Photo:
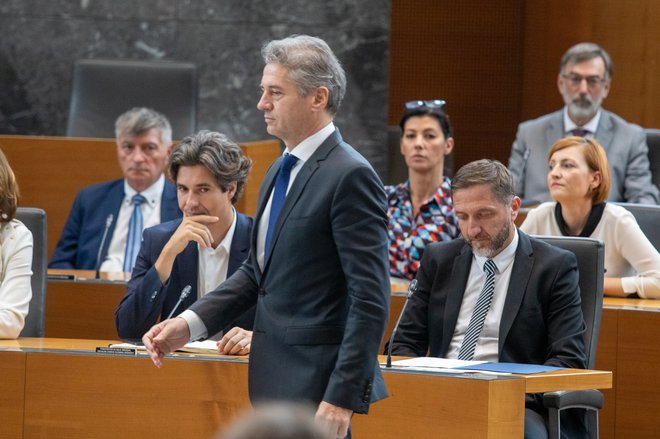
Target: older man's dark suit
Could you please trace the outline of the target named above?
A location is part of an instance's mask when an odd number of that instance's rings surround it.
[[[573,253],[549,245],[519,232],[519,238],[500,324],[499,339],[499,362],[538,364],[570,368],[586,368],[586,363],[583,336],[585,325],[582,313],[578,279],[577,262]],[[472,249],[460,238],[450,242],[433,244],[426,248],[417,277],[417,290],[407,307],[393,343],[392,351],[394,355],[415,356],[445,357],[452,339],[468,279],[473,256]],[[543,412],[539,399],[529,396],[526,406],[537,411]],[[582,429],[576,425],[577,432]]]
[[[361,413],[367,413],[370,402],[385,397],[386,391],[377,362],[378,347],[388,318],[389,288],[385,194],[381,182],[367,161],[343,141],[337,129],[320,146],[301,168],[289,191],[279,217],[271,244],[271,252],[262,272],[257,263],[256,250],[258,226],[253,229],[250,257],[242,267],[216,290],[192,305],[190,309],[200,316],[210,334],[222,328],[230,320],[256,302],[257,306],[250,357],[249,388],[251,400],[306,400],[316,403],[323,401]],[[259,223],[273,186],[280,163],[278,159],[268,172],[260,190],[255,225]]]
[[[98,264],[106,258],[109,246],[112,239],[119,213],[124,197],[124,178],[98,184],[82,189],[77,195],[48,268],[96,270]],[[160,215],[160,223],[183,217],[177,202],[176,189],[172,183],[166,180],[164,186],[161,200]],[[111,221],[103,248],[99,255],[99,250],[106,226],[106,219],[111,216]]]

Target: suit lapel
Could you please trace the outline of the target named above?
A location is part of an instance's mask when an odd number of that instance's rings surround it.
[[[276,244],[282,228],[292,209],[298,201],[303,193],[306,186],[312,176],[319,167],[321,162],[325,159],[333,148],[343,140],[339,132],[337,129],[327,138],[304,164],[298,173],[287,194],[278,218],[271,242],[271,247],[267,252],[272,255],[272,249]],[[270,257],[264,264],[264,274],[266,271],[270,262]],[[273,183],[270,186],[272,190]],[[270,189],[267,194],[270,195]]]
[[[506,298],[500,323],[498,347],[498,356],[501,355],[504,343],[522,304],[528,285],[534,262],[534,258],[531,244],[528,237],[518,230],[519,240],[515,255]]]
[[[251,235],[250,247],[251,253],[254,258],[253,266],[258,280],[262,275],[262,271],[257,261],[257,245],[259,229],[262,216],[271,194],[280,165],[282,158],[281,156],[271,165],[266,174],[261,185],[258,199],[257,212],[255,217]]]
[[[448,291],[444,309],[441,351],[443,355],[446,355],[453,335],[463,299],[464,294],[468,279],[471,266],[473,254],[466,243],[458,256],[454,261],[451,274],[449,278],[452,279],[448,287]]]
[[[599,142],[606,152],[609,150],[613,139],[612,124],[610,113],[602,109],[601,115],[595,136],[596,140]]]
[[[248,226],[248,221],[241,215],[237,213],[237,218],[236,227],[234,232],[234,236],[232,240],[229,257],[227,277],[230,277],[247,258],[249,251],[250,242],[244,239],[246,229]]]
[[[548,145],[546,152],[550,150],[550,146],[554,144],[557,140],[564,137],[563,114],[563,110],[560,110],[551,118],[545,132],[545,145]],[[543,158],[545,161],[545,154]]]

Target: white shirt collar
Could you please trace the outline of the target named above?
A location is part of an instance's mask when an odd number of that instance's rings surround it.
[[[497,255],[491,259],[495,262],[497,269],[497,273],[503,273],[506,269],[514,260],[519,240],[518,229],[514,226],[514,236],[510,244]],[[479,267],[483,270],[484,265],[489,258],[488,258],[474,254],[474,257]]]
[[[588,131],[594,135],[598,126],[602,111],[600,107],[596,114],[589,122],[579,128],[568,115],[568,108],[564,107],[563,113],[564,125],[565,129],[564,132],[568,133],[575,129],[580,128],[584,129]]]
[[[157,201],[162,195],[164,187],[165,181],[164,175],[161,173],[160,177],[150,186],[146,189],[140,193],[144,196],[149,204],[153,207]],[[124,178],[124,194],[125,192],[124,202],[128,202],[130,203],[133,197],[137,192],[136,190],[131,187]]]
[[[335,127],[332,121],[323,128],[307,138],[294,147],[290,152],[292,154],[300,160],[296,165],[303,164],[307,161],[323,142],[335,131]],[[288,152],[285,148],[283,155]]]
[[[222,249],[228,254],[229,254],[231,247],[233,236],[235,232],[237,221],[237,217],[235,209],[232,206],[232,213],[233,217],[231,225],[227,232],[222,240],[215,249],[211,247],[204,249],[200,248],[198,243],[198,251],[202,253],[202,251],[213,254],[218,253]]]
[[[218,248],[223,247],[227,254],[230,254],[231,245],[237,222],[237,215],[235,210],[232,206],[232,214],[233,216],[232,223],[225,236],[218,246]]]

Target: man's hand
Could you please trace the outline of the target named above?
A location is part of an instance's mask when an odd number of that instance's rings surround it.
[[[169,279],[175,258],[179,254],[185,249],[189,242],[194,241],[198,243],[202,248],[207,248],[212,247],[213,241],[213,237],[207,225],[218,222],[219,218],[215,216],[203,215],[194,215],[196,216],[185,217],[177,229],[165,245],[154,265],[160,280],[163,284]]]
[[[344,439],[348,433],[349,423],[353,412],[352,410],[333,405],[323,401],[319,405],[315,418],[322,422],[328,430],[330,437],[334,437]]]
[[[154,364],[160,368],[162,365],[162,360],[165,355],[172,352],[186,344],[190,338],[190,331],[187,323],[183,318],[177,318],[166,320],[154,326],[143,336],[142,340]]]
[[[234,327],[224,335],[222,339],[217,342],[218,352],[223,355],[247,355],[250,351],[252,336],[252,332],[238,327]]]

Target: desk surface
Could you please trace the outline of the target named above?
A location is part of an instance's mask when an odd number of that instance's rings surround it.
[[[603,300],[603,304],[604,308],[633,310],[656,311],[660,311],[660,300],[646,299],[615,298],[613,297],[605,297]]]
[[[156,369],[146,356],[118,357],[97,354],[92,351],[98,346],[108,346],[109,340],[26,339],[0,341],[0,369],[5,379],[3,385],[13,392],[0,392],[0,418],[11,420],[0,426],[0,436],[11,438],[61,437],[74,438],[140,438],[152,434],[156,426],[160,437],[209,437],[247,406],[247,359],[215,355],[168,358],[161,369]],[[551,390],[592,387],[596,378],[603,387],[611,386],[611,374],[607,372],[569,370],[532,376],[454,375],[403,372],[399,370],[385,370],[384,377],[391,396],[373,405],[368,416],[353,417],[355,436],[363,437],[396,438],[402,437],[433,438],[441,436],[456,438],[499,438],[522,437],[525,390]]]
[[[524,378],[526,382],[525,389],[526,393],[540,393],[559,389],[572,390],[600,388],[610,388],[612,384],[612,373],[607,371],[572,369],[565,369],[556,371],[523,375],[515,374],[511,375],[471,374],[465,376],[470,378],[481,379],[520,377]],[[0,350],[18,350],[26,352],[74,352],[95,354],[96,347],[105,347],[113,343],[117,343],[117,340],[74,339],[52,338],[20,338],[16,340],[0,340]],[[211,354],[186,354],[182,357],[192,357],[237,362],[248,362],[248,356],[230,356]],[[417,375],[433,375],[442,374],[441,369],[437,372],[428,372],[408,371],[404,368],[394,367],[390,369],[381,366],[383,371],[398,373],[405,373]],[[379,360],[382,364],[386,361],[386,356],[379,356]],[[402,359],[406,357],[395,357],[395,359]],[[180,358],[176,354],[173,358]]]

